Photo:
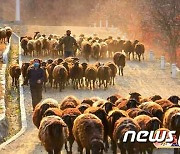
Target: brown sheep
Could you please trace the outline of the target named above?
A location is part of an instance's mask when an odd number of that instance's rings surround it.
[[[176,132],[176,136],[179,137],[180,133],[180,108],[178,107],[174,107],[169,109],[164,113],[163,123],[163,127],[168,128],[170,130],[175,130]]]
[[[95,67],[91,65],[92,66],[88,66],[85,72],[86,84],[86,85],[88,88],[90,85],[90,89],[94,89],[95,87],[95,83],[97,76],[97,68],[95,68]]]
[[[163,109],[163,111],[166,111],[168,108],[177,107],[179,106],[180,107],[178,104],[175,104],[170,101],[165,99],[163,99],[155,101],[156,103],[160,105]]]
[[[86,99],[82,100],[81,104],[86,103],[84,104],[89,104],[91,107],[95,101],[91,99],[87,98]],[[99,99],[100,99],[100,98],[99,97]]]
[[[22,63],[21,70],[24,82],[26,80],[28,67],[30,66],[30,63]]]
[[[129,117],[134,118],[139,115],[144,115],[153,116],[148,112],[139,108],[131,108],[126,111],[128,113]]]
[[[12,29],[9,27],[5,27],[6,31],[6,36],[8,44],[10,42],[10,38],[12,34]]]
[[[68,127],[69,132],[69,136],[67,140],[68,141],[69,141],[70,148],[69,151],[70,152],[72,153],[72,148],[74,141],[74,137],[72,131],[74,121],[80,114],[81,116],[81,112],[76,108],[68,108],[62,111],[62,118],[67,125]],[[65,142],[65,148],[68,153],[68,149],[67,142]]]
[[[123,49],[124,47],[124,51],[126,54],[126,56],[127,54],[130,61],[130,56],[132,52],[133,56],[133,60],[134,58],[134,47],[131,41],[126,41],[124,44]]]
[[[106,42],[101,42],[100,45],[101,46],[100,55],[102,58],[106,58],[107,56],[108,46]]]
[[[112,83],[114,86],[115,82],[115,77],[117,73],[117,69],[116,65],[112,62],[107,62],[105,65],[109,67],[110,67],[111,71],[111,80],[110,85]]]
[[[112,72],[109,66],[100,66],[98,69],[97,76],[99,80],[99,89],[103,83],[104,89],[107,88],[108,83],[109,84],[111,77]]]
[[[119,106],[118,105],[123,103],[123,104],[127,102],[128,100],[125,98],[119,98],[117,101],[116,99],[115,106]]]
[[[43,100],[41,103],[37,104],[33,113],[33,116],[32,117],[34,125],[38,128],[39,128],[41,120],[42,120],[44,114],[48,108],[58,108],[59,106],[58,107],[58,102],[55,100],[51,98],[46,98],[48,99]]]
[[[97,60],[99,60],[100,56],[101,49],[101,45],[97,42],[94,42],[91,47],[92,47],[92,57],[96,59]]]
[[[53,75],[55,88],[57,88],[57,85],[59,85],[59,91],[63,91],[61,90],[65,88],[66,81],[67,83],[68,73],[66,69],[63,65],[58,65],[54,67],[53,71]]]
[[[141,130],[145,130],[151,132],[149,131],[154,131],[160,128],[162,123],[161,122],[157,117],[151,117],[147,115],[140,115],[134,118],[134,119],[139,125],[141,129]],[[148,142],[144,143],[143,142],[140,146],[141,153],[142,152],[146,153],[147,150],[151,154],[154,147],[154,145],[152,143]]]
[[[139,105],[139,108],[144,110],[148,112],[153,116],[158,118],[160,118],[158,119],[162,121],[163,115],[163,108],[158,104],[154,102],[144,102],[146,103],[141,103],[143,104]]]
[[[91,54],[91,50],[92,50],[90,42],[86,41],[82,41],[81,45],[82,51],[82,53],[85,59],[89,62],[89,58]]]
[[[17,89],[18,87],[18,81],[21,74],[21,70],[18,64],[13,64],[11,65],[10,66],[9,71],[10,75],[12,78],[12,86],[16,86]]]
[[[114,55],[113,59],[114,63],[118,66],[119,70],[119,76],[121,72],[122,77],[123,75],[123,70],[125,66],[126,60],[126,56],[123,54],[119,52],[116,52]]]
[[[103,99],[98,99],[100,100],[95,101],[92,106],[95,107],[100,107],[106,103],[107,101]]]
[[[27,49],[29,54],[33,57],[34,56],[35,46],[35,40],[29,40],[27,44]]]
[[[53,71],[56,65],[57,64],[52,63],[50,64],[48,64],[47,69],[49,76],[49,82],[51,86],[52,89],[53,83]]]
[[[120,98],[122,98],[122,96],[118,94],[114,94],[110,96],[106,99],[109,101],[114,104],[115,104],[116,101]]]
[[[25,57],[28,53],[27,45],[29,40],[27,37],[21,37],[21,47],[24,51],[24,55]]]
[[[62,111],[58,108],[48,108],[45,112],[43,116],[44,116],[44,117],[53,115],[61,117],[62,115]]]
[[[155,96],[151,96],[150,99],[154,102],[157,100],[159,100],[163,98],[159,95],[153,95]]]
[[[126,132],[131,131],[135,131],[137,134],[140,130],[140,127],[137,122],[133,119],[128,117],[124,117],[120,118],[120,119],[116,121],[113,132],[113,143],[112,147],[113,149],[113,153],[117,153],[117,145],[119,148],[121,153],[124,154],[127,152],[129,154],[134,154],[139,153],[138,150],[139,152],[139,147],[137,142],[131,142],[128,138],[127,142],[123,142],[123,139]]]
[[[76,107],[81,113],[84,113],[85,110],[90,107],[90,105],[86,103],[82,103]]]
[[[48,153],[49,154],[53,154],[51,153],[57,154],[61,152],[63,146],[66,141],[68,136],[69,136],[67,126],[61,118],[57,116],[47,116],[49,117],[44,117],[41,122],[39,130],[39,134],[38,135],[41,142],[45,148],[45,149]]]
[[[138,102],[140,102],[141,96],[142,95],[136,92],[132,92],[128,94],[130,95],[129,99],[134,99]]]
[[[4,28],[0,28],[0,39],[1,43],[5,43],[4,44],[6,43],[6,29]]]
[[[109,147],[108,140],[108,132],[109,134],[108,125],[107,115],[105,111],[105,110],[99,107],[90,107],[86,109],[84,113],[90,113],[96,115],[101,121],[104,127],[104,139],[105,147],[105,151],[107,151]]]
[[[178,104],[178,101],[180,101],[180,97],[175,95],[171,96],[167,99],[170,101],[175,104]]]
[[[80,103],[80,100],[78,99],[74,96],[69,96],[65,97],[59,104],[60,104],[60,109],[63,110],[67,108],[76,108],[76,105],[77,107]]]
[[[100,119],[96,116],[92,114],[82,114],[75,119],[73,127],[73,134],[78,145],[79,152],[82,153],[84,148],[86,149],[86,153],[90,153],[90,149],[92,152],[92,154],[102,154],[102,153],[104,149],[103,139],[104,129],[103,125]]]
[[[136,100],[132,99],[126,101],[122,101],[117,107],[118,108],[121,110],[127,110],[131,108],[137,108],[139,104]]]
[[[144,60],[144,56],[145,48],[143,44],[140,43],[136,44],[136,45],[134,50],[136,54],[138,57],[139,61],[141,61],[141,54],[143,56],[143,60]]]

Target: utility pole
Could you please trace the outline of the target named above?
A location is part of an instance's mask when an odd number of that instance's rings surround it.
[[[20,0],[16,0],[16,17],[15,18],[16,22],[20,22]]]

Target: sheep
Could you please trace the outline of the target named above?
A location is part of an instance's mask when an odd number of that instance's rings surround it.
[[[151,115],[158,118],[160,118],[158,119],[162,121],[163,115],[163,108],[158,104],[154,102],[144,102],[146,103],[142,103],[142,104],[138,106],[139,108],[144,110],[150,113],[151,114],[153,114]]]
[[[12,29],[9,27],[5,27],[6,33],[7,42],[9,43],[10,38],[12,34]]]
[[[90,107],[90,105],[86,103],[83,103],[79,105],[76,107],[81,113],[84,113],[85,110]]]
[[[126,101],[122,101],[117,107],[118,108],[121,110],[127,110],[131,108],[137,108],[139,104],[135,99],[130,99]]]
[[[120,98],[121,98],[123,97],[118,94],[115,94],[110,96],[106,99],[109,101],[114,104],[115,104],[116,101]]]
[[[137,45],[136,43],[135,49],[134,49],[138,57],[139,61],[141,61],[141,54],[143,56],[143,60],[144,60],[144,56],[145,48],[143,44],[139,43]]]
[[[73,131],[73,134],[78,145],[78,151],[82,154],[84,148],[86,149],[86,153],[89,154],[90,154],[90,149],[92,152],[92,154],[102,154],[104,149],[103,139],[104,129],[103,125],[100,119],[96,116],[92,114],[82,114],[75,119],[72,131]]]
[[[117,73],[117,69],[116,65],[112,62],[108,62],[104,65],[108,66],[111,70],[111,75],[110,73],[111,77],[111,80],[110,85],[112,83],[114,86],[115,82],[115,77]]]
[[[120,98],[116,101],[115,102],[115,106],[117,106],[122,103],[125,104],[128,100],[125,98]]]
[[[31,56],[33,57],[34,56],[35,46],[35,40],[29,40],[27,44],[27,49]]]
[[[52,63],[47,66],[47,70],[49,75],[49,82],[51,86],[52,89],[53,83],[53,71],[56,65],[57,64]]]
[[[101,121],[104,127],[104,139],[105,147],[105,151],[107,151],[109,147],[108,140],[108,132],[109,134],[108,125],[107,114],[105,110],[100,107],[90,107],[86,109],[84,113],[90,113],[96,115]]]
[[[98,99],[98,100],[94,102],[92,106],[95,107],[100,107],[106,103],[107,101],[103,99]]]
[[[56,116],[62,117],[62,111],[58,108],[48,108],[43,115],[43,117],[55,115]]]
[[[41,142],[45,148],[45,149],[48,153],[49,154],[57,154],[61,153],[62,148],[67,139],[68,135],[69,137],[69,133],[67,127],[67,126],[61,118],[57,116],[47,116],[42,119],[39,130],[38,136]]]
[[[95,100],[90,99],[86,98],[87,99],[82,100],[81,104],[89,104],[91,107],[95,101]],[[100,98],[99,97],[99,99],[100,99]]]
[[[150,99],[154,102],[157,100],[159,100],[163,98],[159,95],[153,95],[155,96],[151,96]]]
[[[126,111],[129,116],[129,117],[134,118],[139,115],[144,115],[153,116],[148,112],[139,108],[131,108]]]
[[[54,67],[53,72],[53,76],[54,80],[55,88],[57,88],[57,83],[59,86],[59,91],[63,91],[61,90],[65,88],[65,83],[67,82],[68,74],[67,70],[66,69],[63,65],[58,65]]]
[[[107,56],[108,46],[106,42],[101,42],[100,45],[101,46],[100,51],[100,55],[103,59],[104,58]]]
[[[149,131],[154,131],[160,128],[162,123],[161,122],[157,117],[151,117],[147,115],[140,115],[134,118],[134,119],[139,125],[141,129],[141,130],[145,130],[151,132]],[[148,153],[152,153],[153,147],[154,147],[152,143],[148,142],[141,144],[140,147],[140,151],[146,153],[144,152],[148,151]]]
[[[65,97],[59,104],[60,104],[60,109],[63,110],[67,108],[76,108],[76,105],[77,107],[80,103],[80,99],[79,101],[75,96],[69,96]]]
[[[110,81],[112,71],[111,70],[109,66],[100,66],[98,69],[97,76],[99,80],[99,89],[103,83],[104,86],[104,89],[108,87],[107,86]]]
[[[25,82],[27,76],[27,72],[28,68],[30,65],[30,63],[25,63],[27,62],[23,63],[22,62],[21,70],[24,82],[23,83]]]
[[[176,136],[179,137],[180,133],[180,108],[178,107],[174,107],[169,109],[164,113],[163,122],[163,127],[170,129],[168,130],[172,130],[176,131]]]
[[[68,127],[69,132],[69,136],[67,140],[68,141],[69,141],[70,148],[69,150],[72,154],[72,148],[74,141],[74,137],[72,131],[74,121],[80,114],[81,116],[81,112],[76,108],[68,108],[62,111],[62,118],[67,125]],[[68,149],[67,142],[65,142],[65,148],[68,153]]]
[[[160,105],[163,109],[163,111],[165,111],[169,108],[176,107],[174,106],[178,107],[179,106],[180,107],[178,104],[175,104],[170,101],[165,99],[163,99],[155,101],[156,103]]]
[[[5,43],[4,44],[6,43],[6,29],[4,28],[0,28],[0,39],[1,43]]]
[[[100,54],[101,46],[98,42],[94,42],[96,43],[93,43],[91,47],[92,47],[92,57],[96,59],[97,60],[99,60]]]
[[[82,41],[81,45],[82,49],[82,53],[85,59],[89,62],[89,58],[91,54],[91,50],[92,50],[90,42],[86,41]]]
[[[39,56],[41,55],[43,45],[40,39],[36,39],[38,40],[34,40],[34,47],[38,57]]]
[[[180,97],[175,95],[171,96],[167,99],[170,101],[175,104],[178,104],[178,101],[180,101]]]
[[[20,41],[21,47],[24,51],[24,55],[25,57],[28,53],[27,45],[29,40],[27,37],[21,37],[21,43]]]
[[[127,153],[130,154],[134,154],[138,153],[139,149],[138,143],[136,141],[135,143],[131,142],[128,138],[127,142],[123,142],[123,139],[126,132],[131,131],[135,131],[137,134],[140,130],[140,127],[137,122],[133,119],[128,117],[124,117],[120,118],[120,119],[116,121],[115,126],[113,132],[113,152],[114,154],[117,153],[117,145],[119,148],[121,153],[123,154]]]
[[[95,67],[91,65],[92,66],[88,66],[85,72],[86,84],[88,88],[90,84],[90,89],[94,89],[95,87],[95,83],[97,76],[97,68],[95,68]]]
[[[119,76],[121,72],[122,77],[123,75],[123,70],[125,66],[126,60],[126,56],[123,54],[119,52],[116,52],[114,55],[113,59],[114,63],[118,66],[119,70]]]
[[[49,73],[48,73],[46,65],[47,65],[46,62],[42,62],[41,65],[42,70],[43,68],[44,74],[44,79],[42,85],[43,83],[43,87],[46,93],[46,84],[48,81],[49,77]]]
[[[105,102],[102,106],[101,104],[101,108],[104,108],[107,114],[108,114],[111,110],[118,109],[113,103],[109,102]]]
[[[34,125],[38,128],[39,128],[40,124],[41,121],[44,114],[48,108],[59,108],[58,103],[57,101],[51,98],[46,98],[48,99],[43,100],[41,103],[37,104],[33,112],[33,116],[32,117]]]
[[[74,89],[78,89],[78,84],[81,88],[81,81],[83,77],[83,69],[81,65],[80,66],[79,62],[75,62],[70,71],[70,77],[72,80],[73,87]]]
[[[17,89],[18,87],[18,81],[21,74],[21,70],[18,64],[13,64],[11,65],[10,66],[9,71],[10,75],[12,78],[12,86],[16,86]]]
[[[130,95],[129,99],[133,99],[137,101],[138,102],[140,102],[141,97],[140,96],[142,95],[136,92],[132,92],[128,94]]]
[[[128,55],[130,61],[130,56],[132,52],[133,54],[134,55],[134,49],[133,45],[131,41],[126,41],[124,44],[124,51],[126,54],[127,55]],[[134,57],[133,55],[133,59]]]
[[[85,85],[84,86],[85,80],[84,81],[85,76],[85,72],[88,66],[88,64],[84,62],[85,63],[81,63],[81,64],[83,71],[83,76],[82,74],[83,78],[81,81],[81,83],[84,87]]]

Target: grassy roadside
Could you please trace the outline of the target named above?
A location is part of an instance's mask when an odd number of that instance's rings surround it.
[[[7,135],[6,140],[13,136],[14,135],[19,131],[20,131],[21,127],[20,116],[20,112],[19,95],[19,89],[12,87],[11,78],[9,74],[9,68],[11,64],[19,63],[18,62],[18,45],[12,42],[12,43],[9,56],[9,61],[7,65],[6,74],[6,87],[5,96],[6,110],[6,114],[9,128],[8,129],[8,137]]]

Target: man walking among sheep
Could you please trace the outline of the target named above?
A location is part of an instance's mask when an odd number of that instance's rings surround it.
[[[71,35],[71,31],[69,30],[66,31],[66,36],[64,37],[60,43],[60,45],[64,44],[64,56],[65,58],[74,56],[74,47],[75,45],[78,49],[78,45],[75,39],[73,39],[75,38],[69,35]]]
[[[42,86],[45,76],[44,70],[41,68],[40,67],[40,61],[39,59],[35,59],[33,63],[33,65],[29,70],[28,68],[27,76],[24,83],[23,84],[23,85],[27,85],[29,80],[31,94],[32,98],[32,102],[33,110],[34,110],[36,106],[42,99]]]

